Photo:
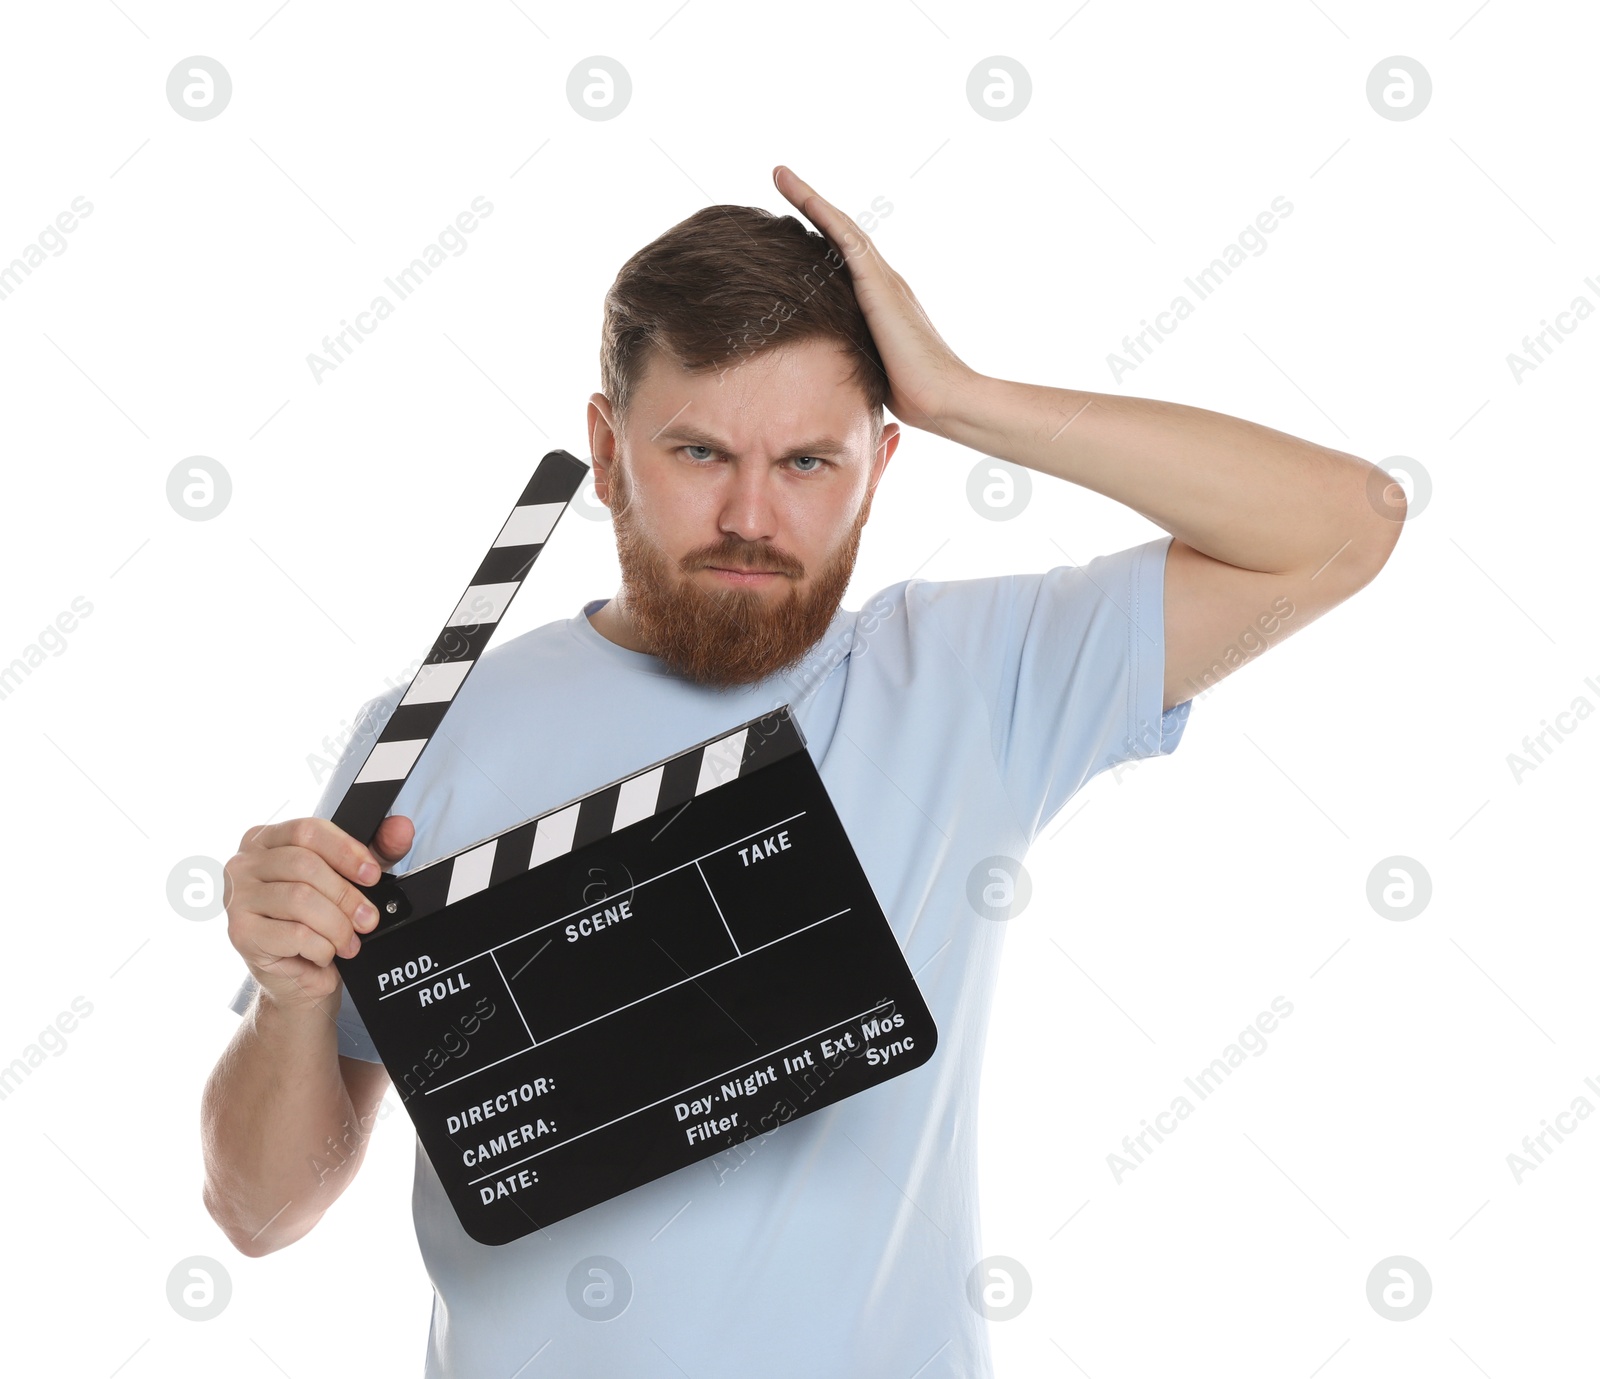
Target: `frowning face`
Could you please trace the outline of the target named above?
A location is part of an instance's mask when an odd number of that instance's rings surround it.
[[[617,644],[656,655],[684,675],[714,688],[753,683],[796,664],[825,632],[850,581],[873,492],[898,443],[898,425],[890,420],[874,446],[874,420],[837,344],[812,339],[769,349],[724,372],[690,373],[654,350],[622,420],[617,418],[606,396],[596,393],[589,403],[589,430],[597,496],[610,508],[617,537],[623,589],[592,618],[595,628]]]

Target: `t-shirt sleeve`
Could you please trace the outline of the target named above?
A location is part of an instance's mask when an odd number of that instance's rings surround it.
[[[320,799],[311,813],[313,817],[330,818],[366,758],[368,749],[403,691],[402,687],[367,701],[357,715],[350,737],[324,786]],[[355,1006],[341,986],[339,1011],[336,1018],[339,1054],[370,1062],[382,1062]],[[255,997],[259,985],[248,971],[228,1004],[235,1013],[243,1015]]]
[[[1189,699],[1164,712],[1164,573],[1170,535],[1095,558],[1083,566],[1062,565],[1045,571],[978,579],[912,584],[907,597],[922,604],[971,677],[988,712],[991,744],[1003,785],[1031,839],[1090,778],[1122,762],[1172,753],[1181,738],[1192,703]]]

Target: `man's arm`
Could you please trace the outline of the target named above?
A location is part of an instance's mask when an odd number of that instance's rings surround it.
[[[389,1078],[383,1066],[338,1055],[333,1021],[314,1004],[283,1007],[261,990],[207,1082],[202,1109],[202,1138],[205,1166],[203,1197],[207,1209],[242,1254],[261,1257],[295,1241],[312,1229],[358,1173]]]
[[[336,1017],[343,990],[335,955],[353,957],[379,917],[354,882],[369,884],[410,850],[415,826],[406,816],[390,815],[366,847],[325,818],[311,816],[248,829],[224,868],[229,940],[244,959],[258,990],[204,1087],[201,1114],[205,1206],[232,1243],[247,1256],[264,1255],[291,1243],[310,1231],[358,1173],[388,1079],[384,1067],[341,1055]],[[356,752],[348,750],[329,791],[343,791],[355,769]]]
[[[1406,505],[1401,487],[1369,462],[1245,420],[1175,403],[1036,386],[973,375],[965,386],[952,390],[938,432],[985,454],[1079,484],[1125,504],[1174,535],[1164,580],[1166,658],[1163,709],[1184,701],[1358,591],[1377,574],[1398,540]]]
[[[1172,708],[1271,645],[1262,638],[1292,632],[1355,593],[1381,569],[1397,541],[1406,506],[1401,487],[1367,461],[1250,422],[1181,404],[1008,382],[980,375],[958,358],[938,333],[903,277],[885,262],[868,235],[788,168],[779,164],[773,176],[779,191],[818,227],[844,262],[889,380],[888,408],[899,420],[999,458],[1085,486],[1132,508],[1172,534],[1164,576],[1165,665],[1163,710]]]

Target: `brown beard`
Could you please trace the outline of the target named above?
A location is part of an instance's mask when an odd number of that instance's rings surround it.
[[[852,526],[808,590],[799,588],[803,567],[763,542],[749,542],[731,534],[718,545],[690,551],[674,570],[672,562],[641,531],[631,507],[632,490],[622,462],[615,462],[611,509],[623,582],[622,601],[633,628],[654,654],[674,670],[706,686],[721,689],[757,682],[795,665],[826,633],[849,583],[857,557],[861,532],[871,510],[869,492]],[[692,572],[709,565],[779,571],[791,586],[777,592],[727,587],[706,591],[692,580]]]

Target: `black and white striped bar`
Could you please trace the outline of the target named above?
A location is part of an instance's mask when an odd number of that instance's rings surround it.
[[[674,810],[718,787],[739,779],[805,748],[803,734],[786,704],[727,732],[435,861],[418,866],[391,881],[404,901],[393,920],[380,911],[381,922],[366,941],[386,936],[405,923],[433,914],[462,899],[617,832],[637,822]]]
[[[364,844],[370,843],[411,771],[491,637],[588,472],[589,466],[563,449],[546,453],[396,708],[375,739],[364,762],[332,816],[332,822]]]

